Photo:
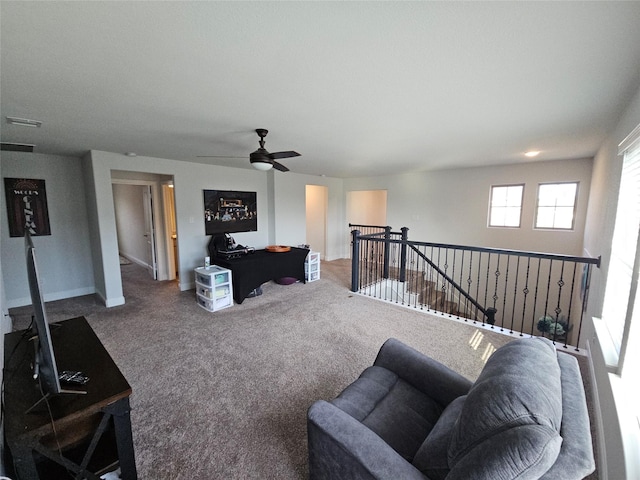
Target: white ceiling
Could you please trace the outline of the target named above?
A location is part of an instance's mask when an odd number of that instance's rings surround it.
[[[91,149],[249,168],[248,154],[259,146],[255,128],[268,128],[267,151],[296,150],[303,156],[282,160],[293,172],[342,177],[352,177],[527,161],[522,152],[531,149],[541,150],[540,160],[592,157],[640,84],[640,2],[147,2],[11,2],[0,2],[2,142],[36,143],[36,152],[78,156]],[[6,124],[5,115],[43,121],[41,129]],[[226,155],[239,158],[198,159],[198,155]]]

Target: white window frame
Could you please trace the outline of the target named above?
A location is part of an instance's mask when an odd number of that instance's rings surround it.
[[[606,282],[602,317],[606,324],[619,357],[617,367],[620,374],[625,353],[629,349],[627,344],[631,324],[634,318],[640,318],[640,311],[634,308],[640,268],[640,202],[638,198],[640,194],[640,124],[619,146],[618,154],[624,156],[618,198],[615,224]],[[640,344],[635,346],[640,349]]]
[[[563,182],[553,182],[539,183],[538,185],[536,199],[536,205],[534,217],[534,223],[533,228],[536,230],[570,231],[575,230],[575,225],[577,206],[578,195],[580,186],[578,181],[565,181]],[[540,190],[542,186],[557,185],[567,185],[571,184],[576,186],[572,209],[572,218],[570,227],[564,227],[546,226],[540,227],[537,225],[540,208]],[[561,206],[555,205],[553,209],[569,207],[567,206]],[[543,208],[548,206],[542,206]]]
[[[487,226],[490,228],[521,228],[522,222],[522,214],[524,195],[525,183],[520,183],[518,184],[494,185],[491,186],[489,201],[489,208]],[[494,189],[501,188],[512,188],[517,187],[521,188],[520,203],[518,206],[512,205],[493,205],[494,195]],[[518,208],[518,226],[511,225],[497,224],[493,223],[494,219],[494,208]]]
[[[613,238],[611,256],[607,273],[602,319],[612,341],[612,346],[618,355],[614,364],[608,364],[609,376],[618,411],[624,425],[625,450],[629,449],[629,456],[637,455],[637,446],[640,441],[640,387],[638,383],[640,372],[640,293],[638,289],[640,282],[640,124],[619,145],[618,153],[624,157]],[[619,276],[626,275],[625,279]]]

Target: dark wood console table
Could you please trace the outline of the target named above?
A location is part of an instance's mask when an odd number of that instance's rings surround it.
[[[240,257],[226,260],[218,257],[213,257],[216,264],[232,271],[233,294],[235,302],[239,304],[255,289],[267,281],[287,277],[293,277],[305,283],[305,276],[304,263],[308,253],[308,249],[292,247],[289,252],[269,252],[265,250],[258,250]]]
[[[131,387],[84,317],[79,317],[51,325],[51,335],[59,371],[68,370],[80,370],[89,376],[90,380],[83,388],[87,394],[62,394],[50,398],[49,403],[55,424],[55,434],[52,428],[50,414],[44,401],[30,413],[24,413],[42,397],[31,370],[34,354],[33,342],[22,331],[5,334],[5,438],[16,477],[22,480],[58,478],[68,478],[71,471],[76,478],[99,480],[100,475],[120,467],[122,480],[133,480],[137,478],[131,428],[129,399]]]

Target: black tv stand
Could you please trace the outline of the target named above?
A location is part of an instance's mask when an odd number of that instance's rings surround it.
[[[80,478],[98,480],[101,475],[120,467],[122,480],[137,480],[137,475],[131,430],[129,398],[131,391],[130,386],[84,317],[78,317],[60,323],[60,327],[52,331],[52,340],[59,370],[79,368],[92,378],[84,387],[85,393],[73,395],[54,395],[47,398],[55,426],[55,435],[52,428],[49,408],[41,408],[43,398],[38,384],[33,379],[30,365],[33,360],[33,350],[24,337],[24,331],[5,334],[5,437],[10,463],[15,471],[15,477],[24,480],[67,478],[69,472]],[[29,414],[25,413],[30,404]]]
[[[49,402],[58,395],[54,395],[47,393],[38,400],[30,407],[25,411],[25,415],[27,415],[35,412],[37,408],[43,404]],[[63,389],[59,395],[63,395],[76,394],[80,395],[87,394],[87,391],[83,390],[69,390]]]

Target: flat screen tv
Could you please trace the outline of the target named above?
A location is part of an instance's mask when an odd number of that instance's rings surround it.
[[[25,232],[25,248],[28,280],[34,315],[33,327],[35,335],[35,354],[33,376],[40,384],[44,398],[63,393],[72,393],[77,394],[86,392],[78,390],[69,390],[61,388],[54,350],[51,337],[51,332],[48,321],[39,278],[35,248],[28,232]],[[29,411],[35,407],[39,402],[37,402]]]
[[[204,209],[205,231],[206,235],[212,235],[229,233],[257,231],[257,209],[256,192],[229,191],[211,190],[204,190]]]

